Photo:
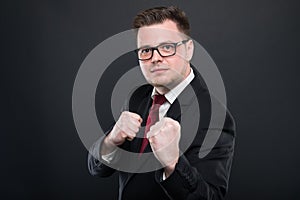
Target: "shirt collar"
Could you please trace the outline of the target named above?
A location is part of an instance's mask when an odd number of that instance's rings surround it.
[[[170,104],[174,104],[173,103],[179,95],[187,86],[194,78],[195,76],[192,68],[190,68],[191,70],[188,76],[180,83],[175,87],[169,91],[169,92],[165,94],[165,98],[167,99]],[[159,93],[155,90],[155,87],[154,86],[151,96],[152,100],[154,96],[155,95]]]

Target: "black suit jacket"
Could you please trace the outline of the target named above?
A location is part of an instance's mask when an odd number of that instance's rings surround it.
[[[198,104],[200,111],[200,119],[198,122],[195,136],[190,140],[188,127],[181,130],[180,148],[183,152],[179,159],[174,171],[166,180],[162,180],[162,168],[148,173],[139,174],[123,172],[119,171],[119,199],[185,199],[189,200],[198,199],[223,199],[227,191],[228,183],[234,150],[235,126],[233,118],[226,108],[221,104],[214,97],[210,96],[203,80],[198,72],[194,68],[195,77],[190,84],[195,94],[192,94],[186,89],[182,92],[177,100],[172,104],[166,115],[181,123],[183,117],[187,117],[193,118],[193,105]],[[225,121],[223,127],[209,127],[213,130],[221,130],[221,134],[215,145],[210,149],[206,149],[203,151],[211,151],[203,158],[199,158],[199,151],[208,129],[211,118],[211,106],[212,100],[216,102],[219,109],[225,109],[226,115]],[[150,85],[144,85],[137,89],[132,95],[127,106],[130,112],[138,113],[143,119],[143,125],[145,125],[150,107],[152,103],[151,94],[153,87]],[[101,137],[92,147],[88,156],[88,167],[91,174],[103,177],[109,176],[117,170],[106,166],[100,155],[99,151],[104,137]],[[132,141],[127,141],[120,147],[128,151],[139,152],[142,139],[136,138]],[[145,151],[151,151],[150,145],[148,145]],[[183,102],[179,102],[180,97],[184,97]],[[190,113],[186,116],[185,113]]]

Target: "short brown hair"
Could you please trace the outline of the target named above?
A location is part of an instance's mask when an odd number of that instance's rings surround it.
[[[156,7],[145,10],[137,14],[134,19],[133,23],[133,27],[138,29],[144,26],[148,26],[150,25],[162,23],[166,20],[170,20],[176,23],[178,30],[185,34],[185,35],[190,36],[190,25],[188,19],[186,15],[182,10],[177,7],[173,6],[169,6],[171,7]]]

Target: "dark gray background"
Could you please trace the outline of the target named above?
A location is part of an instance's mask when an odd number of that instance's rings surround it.
[[[299,59],[299,2],[290,0],[258,0],[168,1],[141,0],[133,1],[81,1],[77,0],[37,1],[1,1],[1,132],[1,186],[0,199],[115,199],[117,195],[117,175],[104,179],[93,177],[88,174],[86,161],[87,153],[78,136],[73,121],[71,104],[73,83],[77,72],[83,60],[94,47],[107,38],[131,27],[131,21],[135,14],[142,9],[160,5],[179,5],[189,16],[192,28],[192,37],[200,43],[210,54],[216,63],[223,77],[227,92],[229,108],[235,117],[237,124],[237,135],[235,156],[227,199],[233,200],[264,199],[299,199],[299,176],[300,158],[298,153],[300,144],[299,127]],[[103,89],[103,95],[111,91]]]

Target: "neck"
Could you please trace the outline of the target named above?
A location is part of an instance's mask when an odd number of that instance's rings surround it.
[[[170,91],[170,89],[162,86],[155,86],[155,89],[159,94],[164,95]]]

